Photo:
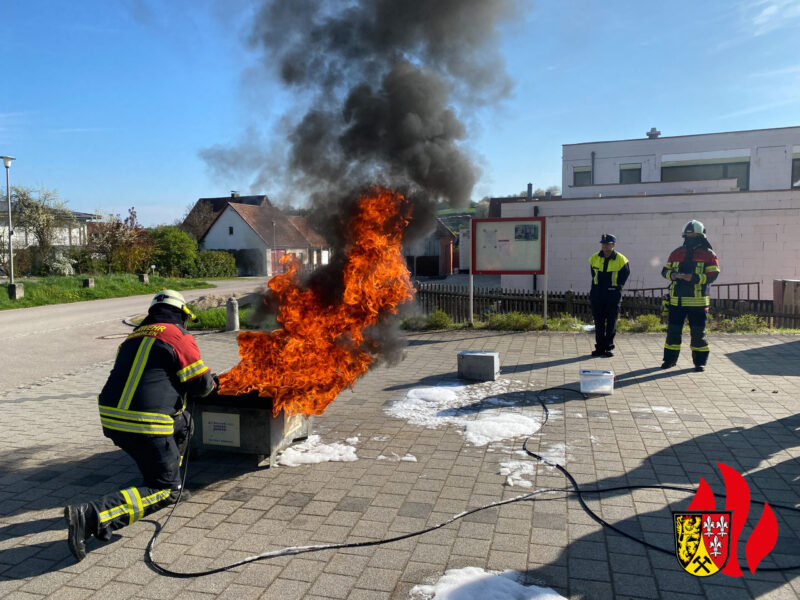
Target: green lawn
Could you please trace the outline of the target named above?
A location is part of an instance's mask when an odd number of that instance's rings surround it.
[[[215,287],[203,279],[173,279],[150,275],[148,284],[140,283],[136,274],[113,274],[111,275],[94,275],[95,288],[82,288],[83,279],[87,277],[79,275],[67,277],[57,276],[19,279],[15,282],[24,284],[24,298],[17,300],[9,299],[6,285],[0,293],[0,310],[7,309],[75,302],[79,301],[130,296],[134,295],[154,293],[165,288],[179,290],[209,288]]]

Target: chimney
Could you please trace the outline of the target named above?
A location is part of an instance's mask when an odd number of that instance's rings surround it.
[[[528,183],[527,186],[527,200],[529,203],[532,199],[532,183]]]
[[[654,127],[652,127],[646,134],[649,139],[654,139],[658,138],[661,134],[661,132]]]
[[[238,191],[232,190],[231,193],[231,198],[238,198],[240,195]]]

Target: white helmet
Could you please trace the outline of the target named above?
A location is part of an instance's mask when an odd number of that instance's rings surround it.
[[[152,307],[158,304],[166,304],[174,307],[180,310],[193,321],[197,321],[197,317],[193,314],[186,304],[185,300],[182,294],[174,290],[166,289],[160,291],[154,296],[150,306]]]
[[[702,235],[702,237],[706,238],[706,230],[703,224],[699,221],[695,220],[690,220],[692,221],[687,222],[683,229],[682,236],[685,238],[686,234],[693,233]]]

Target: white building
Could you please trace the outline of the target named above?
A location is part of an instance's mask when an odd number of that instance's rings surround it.
[[[235,257],[239,275],[262,275],[271,276],[285,271],[280,259],[287,254],[294,254],[307,269],[314,269],[329,262],[330,249],[327,243],[320,235],[313,231],[303,217],[286,215],[268,203],[258,205],[230,202],[220,212],[201,239],[200,244],[203,249],[232,251]]]
[[[759,282],[761,299],[771,299],[773,279],[800,279],[800,127],[783,128],[659,138],[654,129],[641,139],[563,145],[562,162],[562,198],[502,204],[501,217],[547,216],[547,255],[548,289],[556,291],[587,291],[590,287],[588,257],[598,251],[601,233],[617,235],[617,249],[630,258],[632,273],[626,288],[667,287],[659,273],[670,251],[682,243],[681,229],[688,220],[696,219],[705,223],[710,241],[720,258],[721,274],[716,284]],[[503,275],[502,287],[530,289],[534,286],[532,277]]]

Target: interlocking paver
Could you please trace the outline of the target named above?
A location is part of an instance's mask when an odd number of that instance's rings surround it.
[[[800,339],[791,335],[712,336],[710,370],[697,375],[682,362],[672,371],[659,371],[663,335],[619,335],[618,354],[610,360],[590,359],[590,334],[457,331],[412,334],[405,361],[394,367],[373,370],[327,409],[315,426],[325,442],[357,437],[358,462],[324,463],[295,468],[257,468],[249,457],[210,453],[190,461],[188,486],[193,498],[180,504],[156,544],[155,559],[174,570],[196,570],[218,566],[285,545],[370,540],[416,531],[472,507],[542,488],[565,489],[569,483],[553,467],[536,466],[532,488],[509,487],[499,472],[502,462],[526,459],[515,454],[524,439],[480,447],[469,446],[456,426],[428,429],[389,417],[383,409],[411,389],[452,380],[457,352],[466,348],[499,351],[503,375],[532,390],[564,385],[576,389],[578,368],[611,368],[619,375],[614,395],[583,398],[569,392],[551,397],[549,422],[528,441],[531,451],[544,451],[563,443],[567,468],[585,488],[664,484],[695,488],[702,476],[717,493],[725,490],[715,463],[721,460],[747,475],[753,497],[791,506],[800,502],[796,480],[800,467]],[[256,562],[228,572],[188,581],[164,577],[147,568],[142,559],[156,520],[164,522],[166,510],[121,531],[112,544],[89,543],[89,558],[76,565],[66,549],[60,509],[67,502],[84,501],[138,480],[134,464],[102,436],[96,414],[96,396],[112,364],[106,360],[74,374],[0,392],[4,428],[0,453],[0,594],[8,597],[103,598],[406,598],[413,585],[435,581],[447,568],[473,567],[520,570],[527,581],[549,586],[571,598],[796,598],[800,590],[796,571],[747,573],[745,578],[693,578],[682,571],[674,555],[657,553],[602,527],[585,513],[575,498],[560,492],[480,512],[425,535],[370,548],[344,549]],[[623,530],[667,549],[673,545],[670,509],[686,508],[691,494],[658,490],[619,491],[585,497],[592,509]],[[798,563],[799,517],[778,510],[779,541],[764,565]],[[198,335],[205,361],[220,372],[237,362],[234,334]],[[417,462],[397,460],[410,453]]]

